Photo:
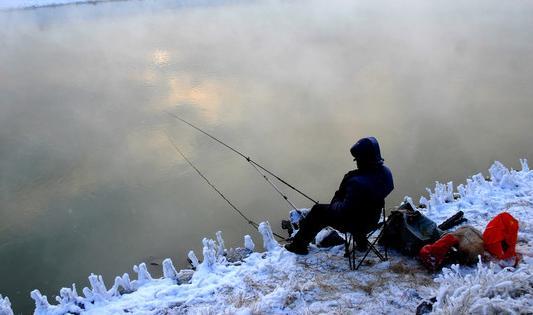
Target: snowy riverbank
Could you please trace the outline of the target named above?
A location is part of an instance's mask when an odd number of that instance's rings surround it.
[[[533,307],[533,174],[524,159],[521,171],[509,170],[497,161],[489,170],[490,177],[487,181],[482,174],[472,176],[465,184],[458,186],[455,195],[452,183],[444,185],[437,183],[434,190],[429,190],[428,198],[422,197],[419,202],[427,207],[421,211],[438,223],[461,209],[470,224],[482,231],[491,218],[503,211],[507,211],[520,221],[517,250],[522,256],[522,261],[517,268],[502,268],[498,262],[482,263],[472,267],[452,266],[436,274],[430,274],[415,260],[393,252],[388,262],[372,260],[357,271],[350,271],[341,246],[328,249],[312,248],[308,256],[297,256],[286,251],[273,239],[268,223],[262,223],[259,229],[263,237],[265,252],[254,252],[241,263],[229,264],[221,254],[224,246],[221,234],[217,234],[217,241],[204,239],[203,261],[191,277],[188,271],[177,273],[169,259],[163,263],[164,278],[152,279],[144,264],[133,267],[138,279],[131,281],[128,274],[116,278],[112,289],[107,289],[101,277],[90,275],[91,288],[84,288],[79,296],[75,287],[62,289],[54,306],[36,290],[30,294],[36,302],[36,314],[63,314],[67,313],[102,314],[140,313],[144,314],[221,313],[238,313],[242,314],[263,313],[287,314],[292,313],[339,313],[352,312],[364,314],[413,314],[422,300],[437,297],[433,310],[435,314],[484,313],[533,313]],[[10,314],[9,300],[0,298],[0,314]],[[253,250],[254,244],[245,236],[245,248]]]

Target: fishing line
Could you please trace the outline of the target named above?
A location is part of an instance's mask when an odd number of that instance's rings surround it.
[[[266,175],[261,172],[261,170],[267,173],[275,178],[279,181],[300,194],[309,200],[318,205],[318,202],[306,194],[275,174],[264,167],[260,164],[253,160],[236,149],[210,134],[195,125],[171,112],[165,111],[168,115],[183,122],[188,125],[219,143],[232,151],[242,157],[254,167],[274,188],[289,204],[292,208],[299,212],[295,205],[290,201],[286,195],[282,193],[276,185],[270,181]]]
[[[226,201],[231,207],[234,210],[245,220],[256,229],[259,227],[259,224],[250,219],[230,201],[211,181],[205,176],[179,148],[174,142],[169,135],[165,132],[167,138],[173,147],[183,158],[198,174],[206,183]],[[273,232],[273,235],[285,241],[285,238]]]

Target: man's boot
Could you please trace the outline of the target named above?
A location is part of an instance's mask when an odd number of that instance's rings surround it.
[[[290,243],[285,245],[285,249],[293,253],[300,255],[306,255],[309,253],[308,249],[308,245],[302,242],[296,241],[294,241]]]

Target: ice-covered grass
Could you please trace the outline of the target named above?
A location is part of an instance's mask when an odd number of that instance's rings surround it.
[[[226,250],[221,232],[216,234],[216,240],[203,239],[202,262],[191,251],[188,256],[197,271],[176,271],[169,258],[163,262],[163,278],[153,279],[143,263],[133,268],[137,279],[131,281],[128,273],[116,278],[111,288],[107,288],[102,278],[93,274],[89,277],[91,288],[84,288],[79,296],[75,287],[62,289],[53,306],[36,290],[30,294],[36,303],[35,314],[64,314],[68,312],[88,314],[180,314],[184,313],[201,314],[221,313],[234,314],[271,313],[275,314],[304,313],[413,314],[418,304],[425,299],[436,297],[433,309],[434,314],[491,314],[495,313],[524,314],[533,313],[532,239],[533,195],[533,172],[529,170],[527,162],[523,159],[521,171],[509,170],[497,161],[490,169],[488,180],[480,174],[474,175],[454,191],[452,183],[436,185],[427,198],[421,198],[420,203],[426,205],[421,211],[439,223],[461,209],[469,223],[480,230],[498,213],[506,211],[518,219],[520,225],[517,250],[523,257],[517,268],[506,267],[506,262],[481,262],[476,266],[451,266],[436,274],[430,274],[415,260],[392,252],[389,261],[383,263],[373,257],[357,271],[349,271],[347,260],[343,256],[343,245],[323,250],[312,246],[308,256],[298,256],[284,250],[273,237],[270,226],[266,221],[259,226],[266,252],[252,252],[256,247],[249,236],[244,236],[244,247],[249,256],[236,263],[229,258],[232,250]],[[0,314],[10,314],[9,300],[0,298]]]
[[[18,9],[29,8],[34,8],[39,7],[72,4],[93,3],[105,1],[110,1],[108,0],[0,0],[0,10]]]
[[[458,265],[454,265],[450,268],[445,268],[435,281],[440,285],[437,294],[437,301],[434,306],[434,313],[445,314],[530,314],[533,309],[533,276],[531,264],[524,264],[516,269],[502,268],[492,263],[487,266],[483,265],[480,260],[475,271],[462,271]]]

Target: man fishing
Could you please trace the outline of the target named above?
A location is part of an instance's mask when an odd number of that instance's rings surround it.
[[[300,228],[290,244],[284,245],[287,250],[296,254],[304,255],[308,254],[308,245],[324,227],[329,226],[342,232],[351,232],[356,242],[358,250],[364,251],[367,247],[366,234],[376,227],[380,217],[381,210],[384,206],[386,196],[394,189],[392,174],[389,168],[384,165],[378,142],[375,137],[367,137],[359,140],[351,147],[350,151],[357,164],[357,169],[348,172],[344,177],[330,204],[316,204],[300,223]]]

